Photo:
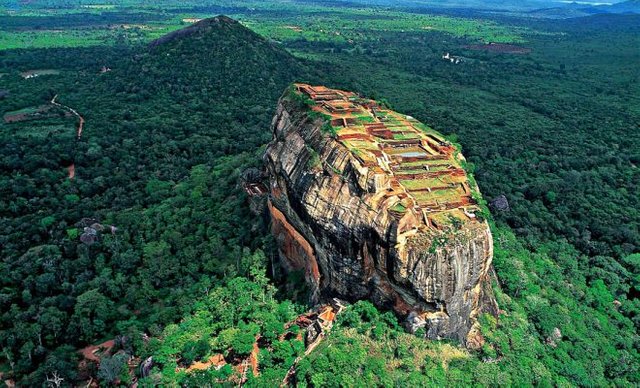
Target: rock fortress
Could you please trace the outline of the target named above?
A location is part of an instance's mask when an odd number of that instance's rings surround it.
[[[428,338],[454,338],[471,347],[481,344],[477,320],[480,313],[498,314],[488,276],[493,254],[492,236],[480,203],[481,197],[474,180],[465,170],[465,160],[458,147],[437,132],[413,118],[396,112],[382,104],[350,92],[303,84],[294,84],[281,98],[272,124],[273,140],[267,147],[264,158],[269,179],[268,194],[273,233],[277,242],[281,259],[287,269],[303,271],[316,300],[335,296],[350,300],[369,299],[379,306],[391,309],[404,318],[407,328],[412,331],[423,329]]]

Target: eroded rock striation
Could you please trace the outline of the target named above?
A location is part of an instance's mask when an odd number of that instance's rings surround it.
[[[407,328],[414,331],[424,327],[428,338],[455,338],[470,346],[478,345],[477,317],[481,312],[498,313],[488,278],[493,252],[490,229],[478,204],[480,199],[477,187],[464,171],[464,159],[457,148],[438,133],[412,118],[390,110],[372,100],[364,99],[353,93],[296,83],[281,98],[272,126],[274,137],[264,156],[269,180],[269,208],[272,219],[272,230],[278,244],[282,261],[288,269],[302,270],[316,297],[337,296],[348,300],[369,299],[381,307],[390,308],[406,319]]]

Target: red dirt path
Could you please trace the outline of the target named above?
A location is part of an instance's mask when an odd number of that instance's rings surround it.
[[[77,140],[81,140],[83,128],[84,127],[85,119],[74,109],[68,106],[60,104],[61,103],[56,102],[58,95],[56,94],[50,102],[51,104],[66,110],[75,116],[79,119],[79,121],[76,134],[77,134]],[[75,165],[73,162],[68,168],[68,179],[73,180],[75,177]]]
[[[96,345],[88,346],[80,350],[80,354],[81,353],[85,359],[92,361],[99,362],[100,358],[97,353],[100,351],[109,352],[113,347],[116,341],[110,340],[103,343]]]

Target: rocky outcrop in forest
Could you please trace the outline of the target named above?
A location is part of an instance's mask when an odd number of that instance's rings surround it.
[[[405,318],[406,326],[413,332],[424,328],[427,338],[455,338],[473,348],[482,342],[477,326],[477,317],[484,312],[497,315],[497,306],[492,293],[488,275],[493,253],[492,237],[482,209],[478,204],[481,199],[477,186],[464,171],[465,162],[457,146],[449,142],[441,135],[411,117],[397,113],[375,102],[348,92],[295,83],[281,98],[272,125],[274,139],[268,146],[264,157],[269,178],[269,208],[272,220],[272,230],[277,242],[282,262],[287,269],[303,271],[315,298],[338,296],[348,300],[369,299],[382,308],[389,308]]]

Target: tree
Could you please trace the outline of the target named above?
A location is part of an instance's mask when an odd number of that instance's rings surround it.
[[[127,372],[127,361],[129,357],[123,353],[117,353],[112,356],[106,356],[101,358],[99,367],[98,372],[98,378],[110,384],[115,384],[122,378],[124,373]]]
[[[106,325],[113,313],[113,302],[106,297],[97,289],[92,289],[80,295],[77,299],[74,309],[74,313],[72,317],[72,324],[79,329],[80,338],[87,341],[91,341],[98,335],[105,332]]]

